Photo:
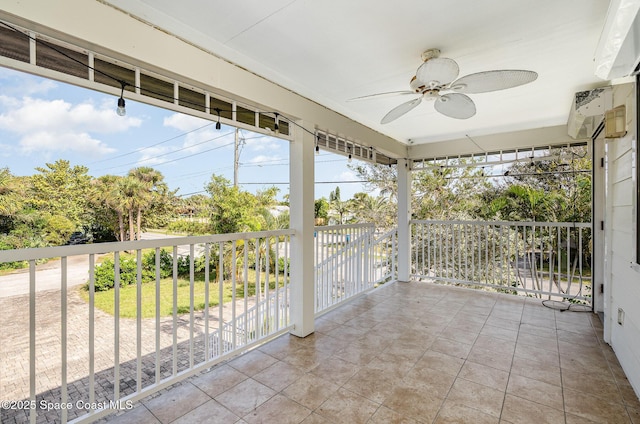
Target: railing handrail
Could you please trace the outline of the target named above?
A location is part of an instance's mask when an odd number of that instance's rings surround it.
[[[39,248],[27,248],[11,250],[0,250],[0,262],[11,262],[42,259],[43,258],[64,257],[89,254],[103,254],[118,251],[159,248],[169,246],[173,246],[225,242],[237,240],[245,240],[257,238],[285,236],[294,236],[296,232],[292,229],[239,233],[216,234],[199,236],[168,237],[150,240],[123,241],[80,245],[47,247]]]
[[[369,227],[371,228],[375,228],[375,224],[371,223],[359,223],[357,224],[346,224],[326,226],[315,226],[314,229],[316,231],[337,230],[346,229],[350,229],[365,228]]]
[[[397,227],[395,227],[381,235],[377,237],[374,237],[374,239],[373,243],[376,244],[380,243],[383,240],[390,237],[395,234],[397,233]]]
[[[471,224],[485,226],[493,225],[502,226],[535,226],[558,227],[590,228],[593,224],[589,222],[549,222],[527,221],[498,221],[458,220],[410,220],[410,224]]]

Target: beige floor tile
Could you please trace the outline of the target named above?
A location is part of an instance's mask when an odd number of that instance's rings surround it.
[[[429,423],[433,422],[440,407],[443,402],[441,398],[436,397],[425,391],[417,390],[410,385],[400,384],[395,387],[390,395],[383,403],[383,405],[402,415],[407,416],[416,420]]]
[[[339,386],[321,378],[311,374],[305,374],[299,379],[287,387],[282,393],[291,399],[308,408],[314,410],[323,403],[339,389]]]
[[[609,402],[597,396],[587,394],[583,392],[579,392],[571,389],[566,388],[562,391],[564,392],[565,411],[574,415],[588,419],[596,422],[619,423],[629,423],[629,417],[623,404],[617,403]]]
[[[521,324],[519,319],[519,315],[515,318],[511,317],[507,318],[503,318],[490,315],[484,325],[489,325],[508,329],[514,331],[518,331]]]
[[[194,378],[191,382],[200,389],[206,393],[212,398],[216,396],[248,378],[246,375],[225,364],[215,367],[210,371]]]
[[[500,421],[497,417],[483,413],[477,409],[472,408],[465,405],[455,403],[450,401],[446,401],[441,408],[435,421],[434,424],[458,424],[463,423],[486,424],[496,424]]]
[[[252,376],[277,362],[277,359],[258,350],[253,350],[238,357],[229,362],[228,365],[248,376]]]
[[[485,336],[493,337],[515,342],[518,336],[518,331],[513,330],[505,328],[497,327],[490,325],[485,325],[480,332],[480,335]]]
[[[627,411],[630,417],[633,424],[640,424],[640,409],[638,409],[627,407]]]
[[[237,422],[240,418],[217,402],[212,399],[207,402],[194,409],[173,422],[172,424],[187,424],[208,422],[231,423]]]
[[[480,335],[475,342],[474,347],[497,351],[507,354],[513,354],[516,344],[515,340],[507,340],[502,338],[484,335]]]
[[[561,410],[557,410],[550,407],[533,402],[507,394],[505,398],[504,406],[502,412],[502,419],[514,424],[561,424],[565,422],[565,414]]]
[[[297,424],[302,422],[310,415],[312,411],[306,408],[282,395],[276,395],[242,418],[249,424],[269,424],[273,423],[284,424]],[[212,422],[219,422],[217,421],[209,421]]]
[[[430,348],[430,350],[442,353],[461,359],[466,359],[471,349],[472,345],[453,340],[446,338],[440,337],[434,341]]]
[[[594,334],[590,334],[576,333],[569,331],[558,329],[558,340],[559,340],[587,347],[599,347],[600,343],[597,336]]]
[[[314,412],[314,413],[310,414],[301,424],[331,424],[333,423],[324,417]]]
[[[354,342],[342,349],[337,350],[334,354],[334,356],[354,364],[361,366],[365,365],[375,358],[377,351],[373,349],[368,346],[358,342]]]
[[[401,380],[413,367],[417,361],[417,359],[413,361],[400,360],[392,354],[387,353],[383,353],[376,356],[366,367],[369,368],[374,368],[383,371],[388,375]]]
[[[557,366],[539,363],[533,360],[515,356],[511,368],[511,373],[522,376],[541,381],[558,386],[562,386],[561,375],[561,368]]]
[[[586,373],[574,371],[570,369],[563,369],[562,374],[562,381],[563,387],[591,394],[593,393],[595,387],[597,387],[598,395],[612,400],[621,397],[615,379],[611,373],[608,377],[605,373]]]
[[[556,337],[545,337],[522,332],[518,336],[517,343],[520,344],[532,346],[552,351],[556,353],[558,352],[558,342]]]
[[[343,424],[357,424],[366,423],[373,415],[381,405],[345,389],[340,389],[330,397],[315,411],[332,422]]]
[[[473,332],[457,329],[452,330],[454,331],[448,331],[445,327],[445,330],[440,333],[438,337],[452,340],[469,345],[473,345],[478,336],[478,332]]]
[[[596,424],[595,422],[582,417],[579,417],[569,413],[565,413],[566,423],[567,424]]]
[[[279,361],[252,377],[259,382],[276,391],[280,391],[304,375],[304,372],[298,368],[284,362]]]
[[[191,383],[186,382],[181,385],[173,388],[164,393],[145,402],[143,402],[152,414],[163,424],[171,422],[210,400],[210,397]]]
[[[507,393],[520,398],[526,399],[530,401],[551,407],[558,410],[564,409],[562,388],[554,385],[514,374],[511,374],[507,388]]]
[[[361,369],[343,385],[344,388],[375,402],[382,403],[390,394],[395,384],[400,381],[391,376],[387,375],[383,370],[379,370],[375,368],[370,368],[366,367]]]
[[[415,368],[405,376],[402,381],[406,386],[413,387],[418,391],[424,391],[436,397],[443,399],[446,397],[455,380],[456,376],[452,374],[448,374],[444,372],[434,369],[424,367],[426,368]]]
[[[109,418],[108,422],[111,424],[128,424],[132,423],[141,424],[160,424],[160,422],[144,405],[140,405],[129,411],[125,413],[118,416],[113,416]]]
[[[506,389],[509,378],[509,372],[501,370],[485,365],[470,362],[466,362],[463,366],[458,376],[467,380],[490,387],[497,390],[505,391]]]
[[[504,391],[496,390],[486,386],[466,380],[462,378],[457,378],[452,387],[447,398],[447,401],[477,409],[485,413],[499,418],[505,396]]]
[[[360,368],[351,363],[336,357],[330,357],[318,363],[318,366],[312,369],[311,374],[331,382],[340,386],[347,382]]]
[[[618,381],[618,387],[625,405],[636,410],[640,410],[640,399],[630,384],[626,379],[622,381]]]
[[[419,422],[402,414],[392,410],[384,406],[380,406],[374,415],[370,419],[367,424],[417,424]]]
[[[515,356],[518,357],[540,363],[544,365],[556,366],[556,367],[560,365],[560,355],[556,352],[544,349],[529,345],[518,343],[515,350]]]
[[[319,365],[324,360],[331,356],[330,352],[323,351],[312,348],[302,348],[282,359],[282,361],[301,369],[306,372],[310,371]]]
[[[523,333],[551,339],[557,339],[557,330],[553,328],[539,327],[534,325],[522,323],[519,329],[519,333]]]
[[[252,379],[247,379],[216,397],[215,400],[239,416],[242,417],[268,400],[276,394],[274,390]]]
[[[391,345],[380,354],[376,355],[380,358],[382,354],[389,356],[397,358],[396,360],[402,360],[414,363],[424,355],[427,349],[420,345],[412,344],[404,344],[397,342]]]
[[[418,370],[424,368],[428,368],[444,372],[448,374],[457,375],[464,363],[464,360],[442,353],[430,350],[427,350],[424,354],[416,363],[414,368]]]
[[[486,365],[505,371],[509,371],[513,360],[513,353],[510,352],[498,351],[474,346],[468,356],[466,361]]]

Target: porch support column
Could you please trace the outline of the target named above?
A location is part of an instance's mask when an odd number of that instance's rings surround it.
[[[290,145],[290,226],[296,233],[291,239],[291,292],[290,305],[292,329],[291,334],[300,337],[305,337],[314,332],[315,305],[314,288],[314,167],[314,158],[315,136],[302,129],[307,127],[300,121],[292,125],[294,138]]]
[[[398,159],[397,164],[398,203],[398,215],[397,219],[398,227],[398,259],[397,263],[398,271],[398,280],[404,282],[408,282],[410,274],[411,256],[410,224],[409,224],[411,213],[411,185],[410,162],[405,159]]]

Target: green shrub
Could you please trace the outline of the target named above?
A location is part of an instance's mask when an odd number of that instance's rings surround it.
[[[115,271],[113,259],[107,258],[100,264],[95,267],[95,291],[105,291],[113,288],[115,283]],[[120,259],[120,270],[119,275],[121,287],[134,284],[136,283],[137,275],[137,267],[135,259]],[[142,269],[142,283],[149,282],[155,280],[155,274],[151,271],[143,266]]]
[[[210,225],[207,223],[189,221],[181,220],[171,222],[167,227],[167,230],[171,232],[184,233],[190,235],[205,235],[211,233],[210,229]]]

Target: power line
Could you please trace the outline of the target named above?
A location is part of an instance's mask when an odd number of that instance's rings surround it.
[[[151,145],[136,149],[130,152],[107,158],[92,162],[87,165],[90,165],[100,163],[131,155],[132,154],[140,152],[148,149],[168,142],[187,135],[196,131],[198,131],[214,124],[214,121],[205,125],[184,133],[175,136],[157,143]]]
[[[179,152],[182,151],[193,148],[193,147],[213,141],[227,136],[232,133],[227,133],[216,137],[188,146],[179,149],[149,157],[141,160],[127,163],[107,168],[98,169],[97,171],[101,171],[108,170],[139,163],[148,161]]]

